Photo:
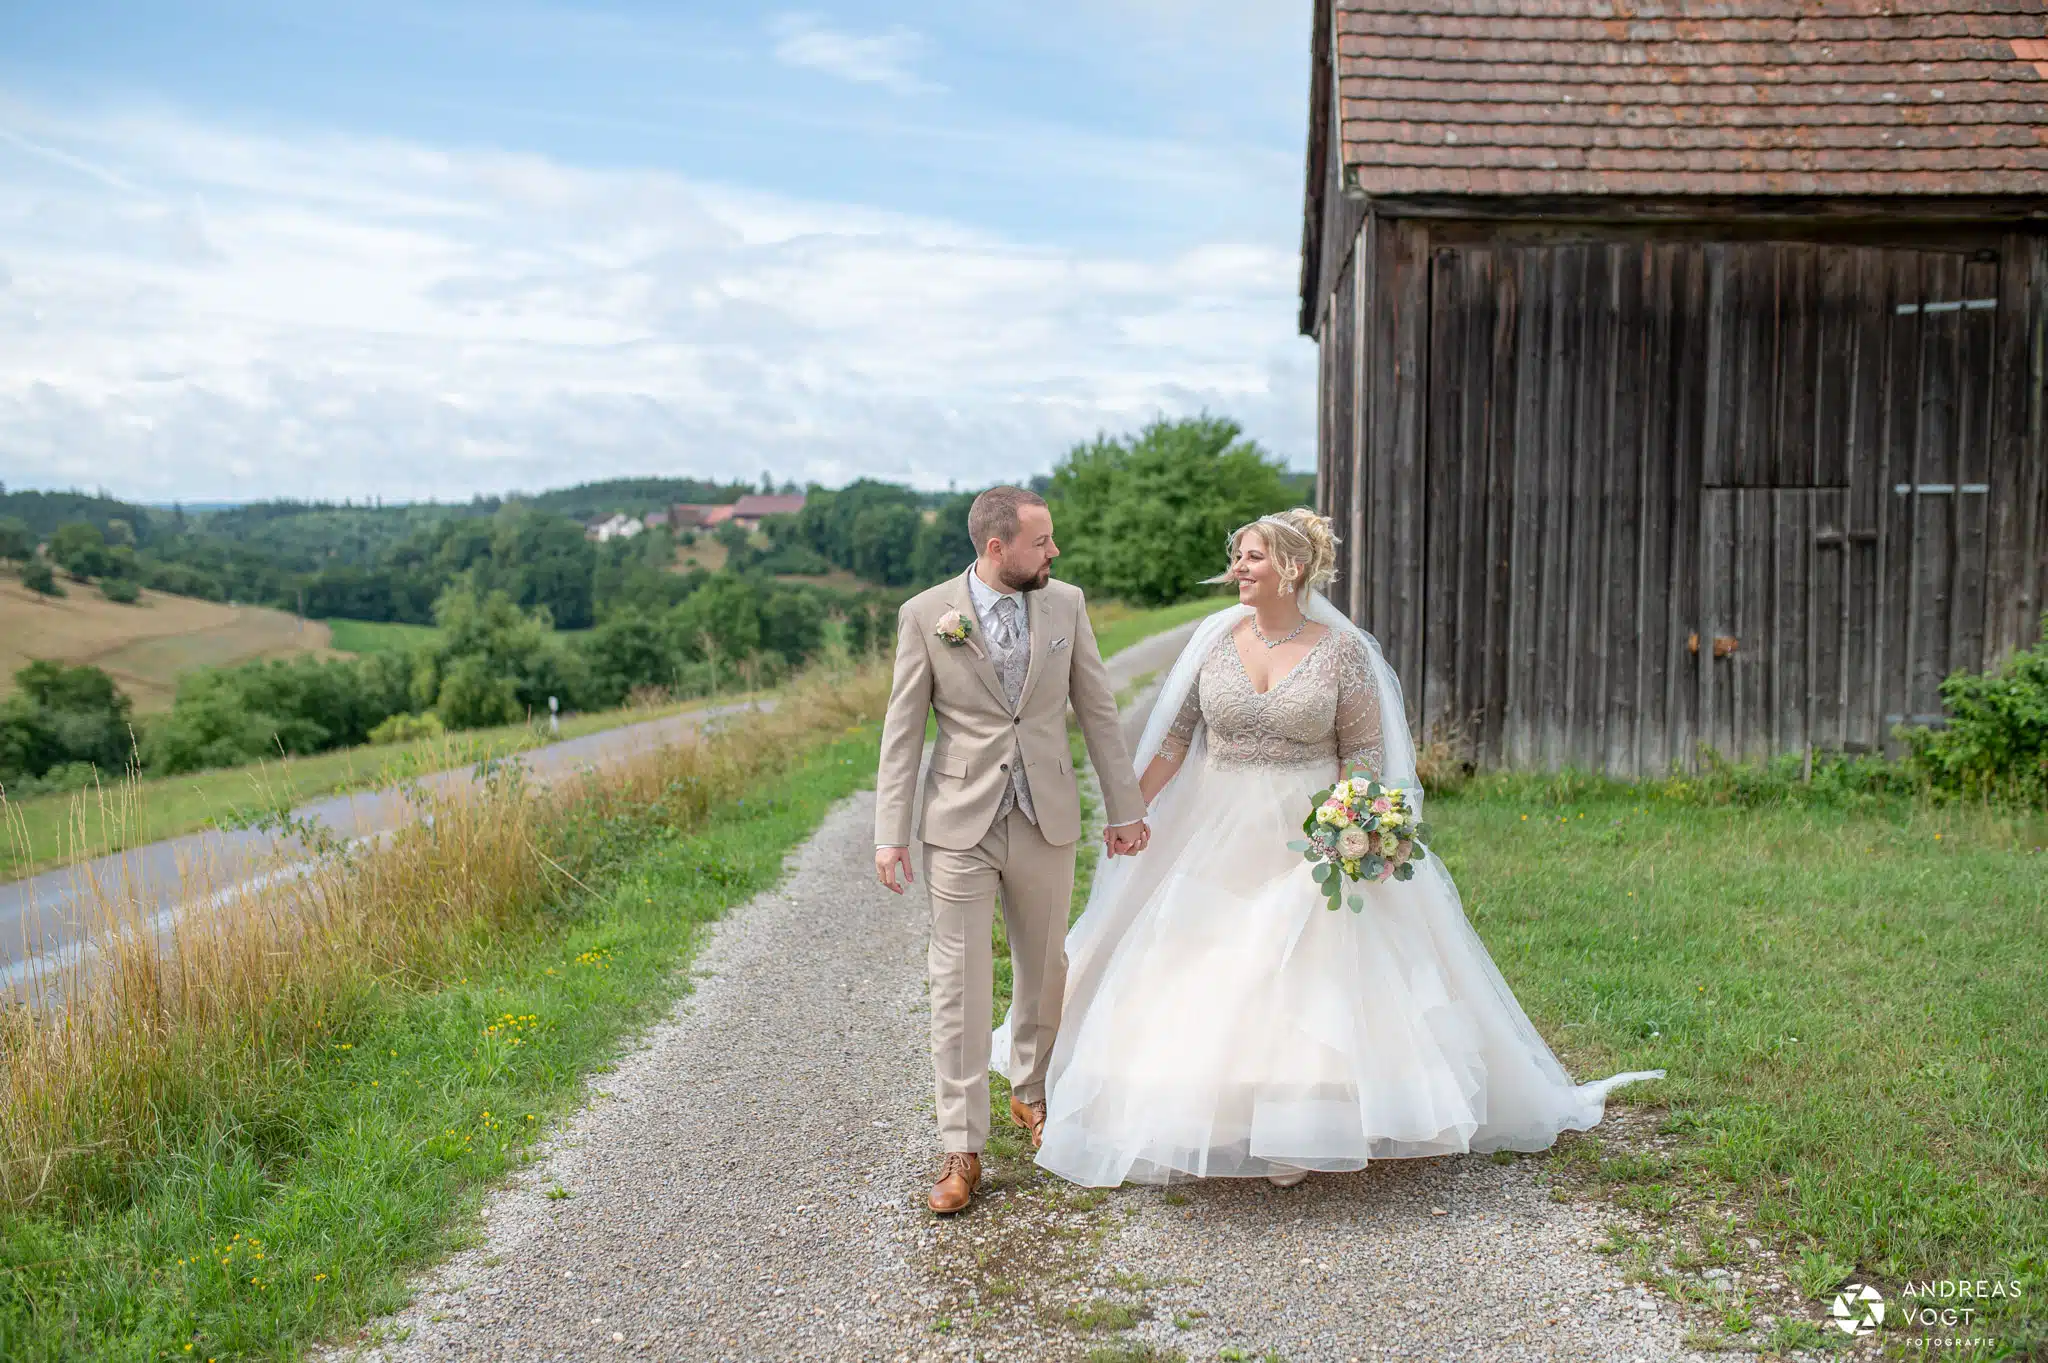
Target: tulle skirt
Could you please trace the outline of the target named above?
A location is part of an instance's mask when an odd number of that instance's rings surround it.
[[[1289,849],[1314,793],[1334,780],[1334,766],[1214,768],[1193,755],[1153,808],[1153,841],[1142,855],[1103,861],[1088,909],[1068,934],[1069,986],[1048,1078],[1048,1119],[1038,1164],[1082,1186],[1191,1177],[1259,1176],[1289,1168],[1348,1172],[1378,1159],[1549,1147],[1560,1131],[1597,1125],[1612,1087],[1664,1073],[1640,1070],[1576,1085],[1528,1020],[1464,915],[1454,884],[1432,856],[1411,881],[1361,886],[1364,911],[1331,910],[1302,855]],[[993,1048],[996,1071],[1008,1073],[1007,1021]]]

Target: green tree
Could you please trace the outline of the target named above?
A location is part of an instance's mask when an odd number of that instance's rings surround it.
[[[968,515],[975,494],[953,494],[939,505],[935,515],[921,524],[918,531],[909,578],[910,583],[929,585],[964,571],[978,554],[968,530]]]
[[[22,572],[22,584],[29,589],[45,596],[64,596],[66,592],[57,581],[50,563],[46,558],[37,557],[26,564]]]
[[[761,595],[757,588],[743,579],[724,573],[714,575],[670,614],[670,624],[680,650],[690,661],[710,659],[730,663],[755,654],[762,644]]]
[[[675,635],[662,620],[643,610],[630,608],[612,613],[583,640],[582,650],[590,675],[590,704],[608,706],[620,704],[634,687],[644,685],[673,686],[681,656]]]
[[[761,609],[761,647],[781,657],[790,667],[798,666],[817,653],[823,644],[825,612],[815,593],[800,586],[774,589],[763,599]]]
[[[15,672],[17,694],[0,705],[0,782],[40,776],[57,766],[84,762],[112,775],[125,769],[132,751],[131,703],[104,671],[88,665],[69,666],[40,659]]]
[[[0,558],[11,561],[24,562],[33,556],[35,540],[25,521],[15,516],[0,516]]]
[[[88,522],[73,521],[60,526],[51,538],[50,557],[78,582],[104,575],[108,564],[105,541],[99,529]]]
[[[435,710],[442,724],[449,728],[480,728],[515,722],[521,717],[522,711],[514,679],[494,673],[488,660],[481,655],[472,654],[454,659],[441,676]]]
[[[1222,570],[1227,535],[1256,516],[1293,506],[1294,481],[1280,462],[1246,439],[1236,421],[1208,416],[1153,423],[1134,438],[1100,437],[1071,451],[1054,470],[1045,491],[1062,555],[1056,572],[1089,590],[1144,606],[1167,605],[1202,593],[1201,580]]]
[[[593,583],[597,552],[578,525],[567,518],[519,506],[500,511],[490,545],[491,566],[486,585],[506,593],[518,607],[546,609],[556,627],[570,630],[587,628],[594,622]]]
[[[914,557],[923,523],[922,516],[914,506],[899,504],[872,505],[857,514],[851,528],[851,569],[859,576],[886,586],[903,586],[913,581]]]

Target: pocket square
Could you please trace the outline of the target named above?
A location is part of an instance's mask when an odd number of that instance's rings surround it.
[[[1069,639],[1063,636],[1055,639],[1049,646],[1049,651],[1057,651],[1067,648],[1069,643]]]

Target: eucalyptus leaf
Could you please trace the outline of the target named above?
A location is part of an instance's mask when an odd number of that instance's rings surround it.
[[[1333,869],[1328,862],[1320,862],[1315,865],[1312,875],[1318,883],[1326,883],[1330,880]]]
[[[1350,895],[1347,902],[1349,907],[1355,912],[1361,912],[1364,906],[1364,902],[1362,896],[1356,894]]]
[[[1303,852],[1308,850],[1311,845],[1309,841],[1305,840],[1292,840],[1287,843],[1288,850]]]
[[[1404,864],[1395,869],[1394,878],[1398,881],[1405,882],[1413,879],[1415,872],[1412,864]]]

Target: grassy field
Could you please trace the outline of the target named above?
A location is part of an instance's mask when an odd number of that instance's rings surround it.
[[[1493,778],[1435,803],[1438,848],[1466,897],[1466,912],[1524,1005],[1575,1076],[1594,1077],[1625,1068],[1666,1068],[1669,1078],[1625,1099],[1662,1105],[1659,1147],[1594,1133],[1566,1142],[1555,1156],[1663,1226],[1661,1262],[1637,1245],[1644,1278],[1682,1298],[1704,1295],[1682,1270],[1743,1255],[1741,1235],[1755,1236],[1785,1255],[1815,1314],[1842,1281],[1876,1284],[1896,1305],[1907,1281],[1987,1277],[2028,1283],[2017,1305],[2002,1299],[1976,1332],[2048,1349],[2048,853],[2048,819],[1975,809],[1731,807],[1596,783]],[[1720,1341],[1755,1348],[1754,1307],[1723,1301]],[[1781,1324],[1780,1345],[1819,1337]]]
[[[793,694],[783,707],[717,738],[535,802],[514,791],[443,810],[385,851],[316,876],[329,883],[220,927],[217,943],[183,941],[168,974],[182,985],[168,1001],[133,961],[64,1028],[14,1015],[1,1019],[9,1102],[0,1105],[0,1357],[32,1363],[289,1356],[404,1302],[411,1273],[457,1246],[485,1190],[583,1098],[582,1081],[688,986],[685,965],[707,923],[780,877],[783,857],[843,794],[873,779],[883,678],[873,675]],[[307,924],[292,951],[278,952],[264,919]],[[26,1151],[67,1147],[24,1180]]]
[[[286,809],[328,795],[371,788],[420,772],[458,767],[554,741],[543,726],[520,724],[389,745],[351,748],[310,756],[111,786],[102,791],[44,795],[16,802],[0,800],[0,882],[189,832],[250,813]],[[653,708],[627,708],[573,716],[563,721],[559,738],[566,739],[683,712],[715,702],[700,700]]]
[[[330,628],[333,647],[336,651],[360,655],[405,649],[434,638],[437,633],[434,627],[393,622],[377,622],[332,618],[325,622]]]
[[[136,604],[122,605],[106,600],[94,586],[66,582],[67,596],[48,599],[21,586],[17,576],[0,574],[0,698],[11,692],[13,673],[30,661],[40,659],[98,666],[109,673],[142,713],[170,708],[179,675],[198,667],[232,665],[257,659],[332,652],[329,626],[268,608],[226,605],[145,590]]]
[[[1569,779],[1490,778],[1434,801],[1435,846],[1463,892],[1467,914],[1516,995],[1571,1074],[1586,1080],[1624,1069],[1666,1068],[1667,1080],[1617,1092],[1609,1117],[1641,1111],[1648,1138],[1622,1137],[1623,1120],[1565,1136],[1539,1158],[1561,1183],[1613,1201],[1656,1228],[1649,1236],[1619,1224],[1606,1246],[1634,1277],[1686,1303],[1695,1345],[1712,1350],[1827,1349],[1839,1335],[1821,1324],[1833,1292],[1850,1280],[1876,1285],[1893,1305],[1884,1345],[1888,1357],[1975,1359],[2048,1356],[2048,849],[2048,816],[1899,804],[1862,810],[1716,806],[1686,795]],[[1057,1304],[1062,1287],[1041,1223],[1051,1211],[1092,1213],[1098,1202],[1043,1179],[1007,1118],[1007,1095],[998,1079],[987,1162],[995,1185],[1015,1194],[971,1253],[947,1268],[963,1281]],[[1988,1301],[1973,1333],[2003,1341],[1989,1348],[1941,1351],[1918,1342],[1957,1331],[1899,1327],[1907,1284],[1945,1279],[2019,1281],[2023,1292]],[[1697,1273],[1710,1265],[1788,1273],[1793,1291],[1716,1293]],[[998,918],[998,1019],[1006,1008],[1010,975]],[[1072,911],[1083,907],[1096,852],[1086,853]],[[1765,1264],[1745,1237],[1781,1257]]]

